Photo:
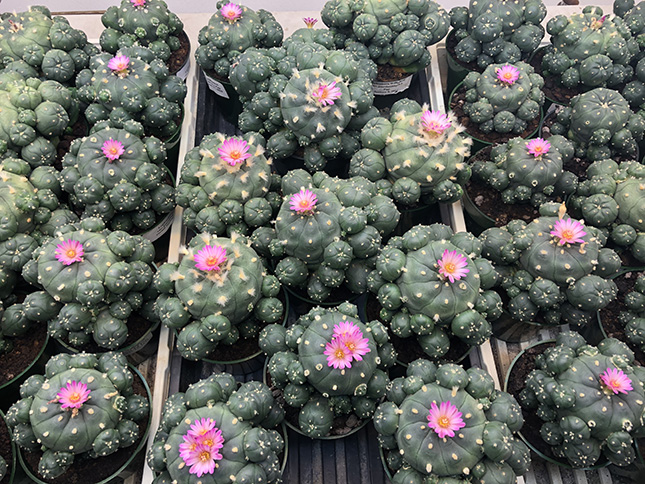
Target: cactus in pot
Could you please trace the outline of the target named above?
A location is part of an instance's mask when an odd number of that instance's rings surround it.
[[[389,381],[386,370],[394,364],[396,355],[389,341],[385,327],[377,321],[364,324],[359,321],[356,305],[344,303],[334,309],[314,308],[288,329],[274,324],[263,329],[259,341],[260,346],[270,358],[267,365],[267,372],[273,387],[281,390],[286,406],[298,409],[298,421],[291,424],[312,439],[330,435],[335,417],[347,417],[353,413],[359,420],[371,418],[378,402],[385,394]]]
[[[620,312],[618,319],[623,326],[624,333],[628,342],[641,351],[645,351],[645,274],[633,272],[624,275],[625,278],[638,276],[635,281],[631,292],[626,294],[622,294],[624,307],[625,310]]]
[[[7,422],[12,431],[14,440],[20,447],[29,452],[42,451],[37,474],[44,479],[53,479],[63,475],[74,463],[75,459],[99,459],[133,445],[146,436],[140,434],[137,422],[146,421],[149,411],[149,396],[137,394],[133,386],[134,376],[129,369],[125,356],[115,353],[99,355],[82,353],[75,355],[62,354],[51,358],[47,364],[44,375],[35,375],[26,380],[20,388],[20,399],[7,412]]]

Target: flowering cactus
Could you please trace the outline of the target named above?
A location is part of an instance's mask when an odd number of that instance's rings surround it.
[[[371,418],[377,403],[385,394],[389,379],[385,370],[394,364],[396,355],[389,341],[385,327],[376,320],[365,325],[359,321],[356,307],[348,302],[335,309],[314,308],[288,329],[276,324],[270,325],[262,330],[259,341],[260,346],[270,358],[267,367],[272,386],[282,390],[286,405],[299,410],[297,425],[304,434],[314,439],[330,435],[334,418],[353,413],[360,419]]]
[[[407,376],[394,379],[388,389],[386,401],[380,404],[373,416],[380,446],[386,450],[386,461],[389,468],[395,472],[392,478],[394,484],[413,482],[493,482],[508,484],[516,483],[516,476],[526,473],[530,464],[529,448],[514,435],[524,425],[520,407],[514,398],[507,393],[495,390],[491,376],[483,370],[476,368],[465,370],[460,366],[452,364],[437,365],[426,360],[417,360],[408,365]]]
[[[76,455],[81,459],[95,459],[110,455],[122,448],[130,447],[145,436],[140,434],[137,422],[146,420],[149,412],[149,397],[134,393],[133,385],[134,377],[129,369],[125,356],[117,353],[107,353],[100,355],[81,353],[77,355],[58,355],[49,360],[44,375],[35,375],[26,380],[20,388],[20,400],[9,409],[6,419],[13,433],[14,441],[28,452],[43,450],[38,469],[39,478],[53,479],[64,474],[74,462]]]
[[[626,466],[635,460],[632,436],[638,434],[644,425],[643,416],[645,411],[643,381],[645,374],[641,368],[634,365],[634,354],[624,343],[612,338],[601,341],[597,347],[588,345],[581,336],[573,332],[565,332],[557,335],[555,346],[548,348],[534,360],[536,368],[527,377],[525,386],[519,394],[520,404],[528,411],[534,411],[544,422],[539,433],[556,456],[567,460],[570,465],[576,468],[587,468],[593,466],[602,455],[615,465]]]
[[[232,375],[225,373],[217,373],[188,387],[187,392],[174,394],[165,402],[160,424],[147,457],[147,462],[151,469],[160,475],[154,482],[200,482],[204,484],[216,484],[227,480],[231,482],[261,482],[269,484],[281,483],[281,464],[279,457],[284,449],[284,440],[275,428],[283,422],[284,412],[267,386],[259,382],[237,383]]]

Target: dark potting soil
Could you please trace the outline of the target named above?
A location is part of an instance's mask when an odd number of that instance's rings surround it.
[[[530,61],[529,64],[534,68],[535,72],[544,78],[544,86],[542,90],[547,98],[555,101],[560,104],[568,105],[571,99],[582,92],[579,88],[573,89],[567,88],[560,84],[559,80],[559,76],[543,76],[542,71],[542,61],[545,51],[542,49],[537,51]]]
[[[167,62],[167,65],[171,74],[174,75],[184,66],[187,61],[188,57],[190,53],[190,43],[187,34],[183,30],[178,36],[180,43],[180,48],[174,51],[171,55]]]
[[[12,441],[10,432],[6,424],[3,419],[0,419],[0,455],[6,461],[7,469],[4,478],[0,480],[0,483],[8,483],[13,469],[12,468],[13,463],[12,461],[13,457],[11,445],[11,441]]]
[[[0,384],[4,384],[14,378],[25,370],[37,357],[45,344],[47,335],[47,325],[43,323],[36,323],[35,327],[30,330],[28,334],[20,337],[10,339],[13,346],[11,351],[0,355]]]
[[[58,171],[62,170],[62,159],[69,151],[71,143],[76,139],[84,137],[88,134],[88,124],[84,117],[81,113],[75,124],[71,126],[71,131],[64,134],[60,137],[60,140],[56,148],[57,152],[57,156],[54,165]]]
[[[406,72],[398,67],[392,66],[388,64],[384,64],[382,65],[378,65],[376,81],[383,82],[399,81],[414,74]]]
[[[22,452],[23,459],[30,469],[33,475],[37,476],[45,482],[53,484],[87,484],[101,481],[109,477],[130,459],[134,451],[145,436],[148,428],[148,418],[137,423],[139,431],[139,437],[133,445],[125,448],[121,448],[116,452],[108,456],[95,459],[76,456],[72,465],[64,474],[54,479],[45,479],[37,474],[38,464],[42,455],[42,451],[32,452]],[[133,388],[135,394],[148,398],[143,380],[134,372],[134,379]]]
[[[535,132],[539,125],[540,121],[540,117],[530,121],[526,130],[522,134],[506,133],[496,133],[498,132],[485,133],[481,131],[476,123],[470,121],[470,117],[465,114],[463,109],[465,102],[466,89],[463,84],[455,93],[450,102],[450,109],[455,113],[461,125],[465,126],[468,134],[477,139],[493,144],[506,142],[515,137],[529,138]]]

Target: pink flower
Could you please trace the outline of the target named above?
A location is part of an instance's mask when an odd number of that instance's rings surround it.
[[[126,73],[130,62],[130,58],[126,56],[121,55],[114,57],[108,61],[108,68],[117,73],[118,74],[122,74]]]
[[[204,435],[215,428],[215,421],[210,418],[203,418],[200,420],[196,420],[191,426],[190,430],[188,431],[188,435],[199,437]]]
[[[194,454],[195,450],[199,444],[199,439],[195,436],[190,434],[190,430],[189,433],[183,436],[184,442],[180,443],[179,448],[179,456],[185,461],[190,458],[192,454]]]
[[[223,17],[228,20],[229,23],[233,23],[237,21],[242,15],[242,8],[238,5],[233,3],[229,3],[220,8],[220,12]]]
[[[585,242],[583,238],[586,234],[583,224],[570,218],[565,219],[559,219],[554,225],[553,230],[549,233],[558,240],[558,245],[581,243]]]
[[[420,121],[424,131],[430,132],[435,134],[440,135],[447,129],[451,126],[451,122],[449,120],[447,115],[443,114],[439,111],[432,111],[426,110],[423,114]]]
[[[534,155],[536,158],[548,153],[551,146],[549,142],[541,138],[537,138],[530,141],[526,144],[527,150],[528,148],[528,153]]]
[[[195,267],[200,270],[207,271],[217,271],[221,270],[221,265],[225,263],[227,259],[226,254],[226,250],[220,246],[215,246],[207,245],[200,249],[194,257],[195,263]]]
[[[519,76],[519,69],[513,66],[509,65],[505,65],[502,67],[496,69],[497,79],[503,83],[506,83],[510,85],[514,84],[518,80]]]
[[[591,28],[595,30],[601,28],[603,24],[607,17],[607,15],[604,15],[599,19],[592,18],[591,24]]]
[[[55,258],[64,265],[68,266],[76,262],[80,262],[83,260],[84,250],[81,243],[75,240],[69,239],[58,245],[55,251]]]
[[[324,83],[320,84],[317,88],[312,91],[311,95],[317,103],[323,106],[333,105],[335,100],[340,98],[342,94],[340,88],[336,87],[336,82],[334,81],[329,84]]]
[[[332,338],[332,341],[326,344],[324,353],[327,357],[328,366],[338,369],[351,368],[352,355],[342,340],[342,338]]]
[[[615,394],[621,393],[626,394],[633,389],[631,379],[626,376],[624,372],[615,368],[607,368],[600,376],[600,380],[607,390],[612,392]]]
[[[229,138],[223,142],[221,146],[218,149],[221,159],[226,162],[231,166],[236,166],[252,156],[249,152],[249,146],[246,141],[234,138]]]
[[[224,441],[221,430],[217,428],[214,428],[198,438],[200,444],[210,447],[214,451],[215,459],[218,460],[222,458],[218,451],[223,447]]]
[[[130,0],[130,1],[134,7],[144,7],[146,3],[146,0]]]
[[[300,214],[311,215],[316,206],[317,201],[317,197],[314,193],[307,189],[302,188],[298,193],[293,194],[290,198],[290,209]]]
[[[108,163],[118,159],[125,151],[123,144],[119,140],[114,140],[110,138],[103,143],[102,147],[102,151],[104,155],[109,159]]]
[[[455,250],[449,252],[446,248],[443,253],[441,258],[436,262],[439,266],[439,274],[448,279],[450,283],[453,283],[466,275],[470,271],[467,268],[467,259],[464,255],[460,254]]]
[[[195,420],[190,429],[183,437],[184,442],[179,445],[180,456],[186,465],[190,466],[189,473],[195,474],[199,477],[206,473],[212,474],[216,468],[215,461],[224,458],[219,451],[223,448],[224,440],[221,430],[215,427],[216,422],[210,418],[203,418],[199,420]]]
[[[358,326],[352,322],[342,322],[335,325],[332,339],[339,339],[344,344],[346,349],[350,352],[350,356],[357,361],[362,361],[362,356],[370,352],[368,337],[366,339]]]
[[[182,457],[186,465],[190,466],[189,473],[192,474],[196,474],[198,478],[205,474],[213,474],[216,468],[215,461],[222,459],[222,455],[218,451],[211,447],[201,444],[197,444],[191,452],[186,453],[186,457]]]
[[[313,28],[314,26],[318,21],[317,19],[309,17],[304,17],[303,20],[308,28]]]
[[[65,409],[69,408],[76,409],[81,408],[82,404],[90,398],[90,390],[88,389],[86,384],[74,381],[71,381],[57,393],[57,400],[62,404],[60,408]]]
[[[431,404],[431,408],[427,417],[429,427],[436,432],[439,438],[454,437],[456,431],[466,426],[462,418],[462,413],[458,411],[457,407],[453,405],[450,401],[442,402],[438,408],[434,400]]]

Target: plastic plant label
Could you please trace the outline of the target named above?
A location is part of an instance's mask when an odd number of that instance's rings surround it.
[[[409,88],[411,84],[412,78],[413,76],[410,75],[402,79],[394,81],[383,82],[379,81],[375,81],[373,84],[373,94],[379,96],[383,96],[397,94]]]
[[[229,96],[224,87],[223,84],[212,78],[205,76],[206,81],[209,88],[212,91],[217,95],[226,99],[229,99]]]
[[[190,67],[190,59],[189,57],[184,65],[175,75],[180,78],[180,79],[185,81],[187,77]]]
[[[144,238],[152,242],[156,241],[158,239],[169,229],[172,224],[174,216],[174,211],[169,213],[156,225],[148,231],[142,234]]]

